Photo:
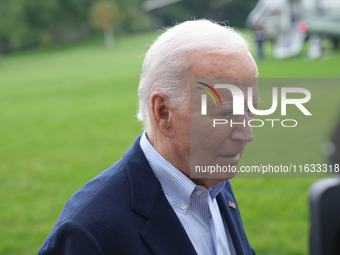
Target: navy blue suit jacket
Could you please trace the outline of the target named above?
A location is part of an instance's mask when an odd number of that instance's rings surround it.
[[[165,255],[196,255],[195,249],[175,213],[166,199],[161,187],[140,147],[140,137],[138,137],[133,146],[126,152],[121,160],[89,182],[72,196],[66,204],[56,224],[40,250],[38,255],[57,254],[78,254],[85,255],[89,254],[146,255],[150,254]],[[236,203],[229,180],[224,188],[217,197],[218,205],[229,229],[235,249],[238,255],[255,254],[249,244],[244,230],[239,211],[228,206],[228,200]]]

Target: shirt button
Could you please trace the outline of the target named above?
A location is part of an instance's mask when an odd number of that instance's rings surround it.
[[[200,196],[202,193],[202,191],[198,190],[196,193],[196,195]]]
[[[182,204],[181,207],[184,211],[187,207],[185,204]]]

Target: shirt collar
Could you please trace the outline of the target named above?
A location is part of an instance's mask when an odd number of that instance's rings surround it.
[[[159,181],[161,185],[163,190],[173,201],[173,202],[183,210],[185,213],[189,207],[191,194],[195,191],[205,189],[205,188],[197,185],[185,175],[170,163],[161,155],[157,151],[151,144],[148,140],[146,136],[146,132],[144,131],[141,138],[140,143],[141,148],[145,155],[156,177]],[[225,180],[209,190],[209,193],[212,200],[216,197],[225,185]]]
[[[226,181],[224,181],[217,184],[217,185],[210,189],[209,193],[211,197],[211,199],[213,199],[218,195],[225,185]]]

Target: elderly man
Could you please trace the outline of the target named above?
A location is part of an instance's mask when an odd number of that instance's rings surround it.
[[[257,78],[258,70],[254,60],[249,52],[247,44],[239,34],[230,28],[206,20],[186,21],[169,29],[156,40],[147,53],[144,62],[139,88],[139,109],[138,118],[145,123],[145,131],[125,154],[121,160],[89,182],[70,198],[63,210],[55,226],[40,250],[38,254],[156,254],[160,255],[227,254],[256,254],[250,246],[245,233],[238,208],[229,181],[236,174],[227,172],[224,176],[205,178],[190,178],[190,106],[190,80],[196,78]],[[254,138],[250,126],[237,125],[226,128],[216,148],[216,162],[237,166],[247,142]],[[232,104],[232,99],[228,93],[222,99]],[[251,118],[246,109],[243,118]],[[242,116],[235,116],[235,120],[239,120]]]

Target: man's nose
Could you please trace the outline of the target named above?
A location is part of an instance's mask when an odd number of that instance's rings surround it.
[[[233,130],[231,134],[231,139],[234,140],[240,140],[245,142],[249,142],[253,140],[254,138],[252,127],[250,126],[252,123],[249,124],[249,120],[250,120],[249,116],[245,115],[242,115],[232,119],[232,126]]]

